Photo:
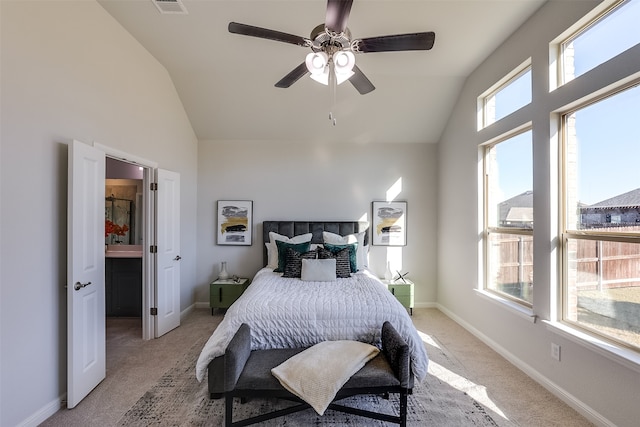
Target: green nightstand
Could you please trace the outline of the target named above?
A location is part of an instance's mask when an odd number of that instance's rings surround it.
[[[405,281],[400,280],[396,281],[392,281],[382,280],[389,290],[403,306],[409,309],[411,316],[414,305],[414,283],[406,278]]]
[[[231,306],[247,288],[250,284],[251,280],[247,278],[241,278],[236,281],[232,279],[219,279],[210,283],[210,305],[212,314],[213,316],[214,308],[227,308]]]

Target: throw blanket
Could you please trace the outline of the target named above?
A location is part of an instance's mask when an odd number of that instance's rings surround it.
[[[370,360],[376,356],[380,350],[371,345],[355,341],[327,341],[315,345],[294,356],[271,370],[272,374],[277,378],[283,387],[309,404],[319,415],[323,415],[325,411],[343,385]]]
[[[257,273],[249,287],[228,310],[224,318],[203,348],[196,365],[196,377],[200,381],[205,378],[208,365],[214,358],[223,355],[228,344],[242,323],[247,323],[251,328],[251,350],[278,348],[307,348],[324,341],[350,340],[364,342],[379,347],[382,326],[385,320],[390,322],[410,347],[412,373],[419,382],[427,375],[428,360],[425,347],[407,311],[379,280],[367,271],[355,273],[349,278],[341,278],[328,282],[309,282],[294,278],[284,278],[270,269],[264,268]]]

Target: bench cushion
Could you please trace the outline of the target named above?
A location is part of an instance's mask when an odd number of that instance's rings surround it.
[[[282,363],[305,349],[282,349],[256,350],[252,351],[242,373],[239,378],[235,388],[235,392],[246,391],[254,392],[258,390],[284,392],[279,395],[289,395],[290,393],[285,390],[271,372],[272,368]],[[383,353],[380,353],[349,379],[342,389],[378,387],[400,386],[400,382],[395,375]]]
[[[247,361],[235,387],[235,391],[244,390],[284,390],[280,383],[271,373],[272,368],[279,365],[293,356],[304,350],[303,347],[298,349],[281,349],[253,350]]]

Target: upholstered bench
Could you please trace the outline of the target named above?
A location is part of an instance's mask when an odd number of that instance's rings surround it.
[[[284,388],[271,372],[271,369],[306,349],[285,349],[251,350],[251,332],[248,324],[243,324],[239,329],[227,347],[224,358],[225,426],[244,426],[293,413],[310,408],[308,404]],[[407,397],[413,386],[413,377],[410,372],[409,355],[409,347],[388,321],[382,327],[382,351],[372,359],[343,385],[328,408],[360,416],[396,423],[406,427]],[[298,402],[298,405],[275,411],[270,413],[233,422],[233,398],[245,398],[258,397],[279,398]],[[398,393],[400,402],[399,416],[363,410],[341,405],[334,402],[350,396],[362,394],[387,394]]]

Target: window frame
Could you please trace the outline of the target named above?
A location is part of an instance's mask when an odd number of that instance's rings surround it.
[[[494,147],[501,143],[528,132],[532,132],[532,123],[529,122],[481,145],[482,163],[482,207],[483,211],[482,234],[482,250],[483,254],[482,258],[483,266],[482,285],[481,290],[499,298],[509,301],[517,306],[525,308],[529,310],[533,309],[533,303],[506,293],[490,288],[492,268],[490,264],[491,260],[490,256],[491,248],[491,234],[505,234],[527,236],[531,237],[532,242],[534,237],[534,228],[514,227],[505,227],[497,225],[490,225],[489,208],[489,177],[487,161],[487,153]],[[533,134],[531,142],[533,148]]]
[[[532,72],[532,60],[530,56],[529,58],[519,65],[479,96],[477,101],[478,113],[478,117],[477,130],[481,130],[488,127],[504,118],[496,119],[489,123],[488,117],[489,111],[493,110],[495,116],[495,105],[491,106],[489,105],[491,98],[495,99],[496,94],[506,88],[519,78],[528,72]],[[531,99],[528,103],[524,104],[515,110],[506,115],[505,117],[522,108],[531,104],[533,96],[533,85],[531,88]]]
[[[576,112],[605,99],[615,96],[624,91],[636,87],[640,88],[640,79],[636,79],[630,82],[619,81],[605,93],[594,92],[591,97],[584,99],[557,113],[559,127],[558,131],[561,139],[558,167],[560,176],[559,207],[560,282],[557,290],[559,303],[556,308],[558,322],[564,325],[603,342],[613,344],[619,348],[629,350],[635,353],[640,353],[640,346],[635,346],[575,320],[569,319],[570,289],[570,275],[569,239],[580,240],[640,244],[640,231],[612,231],[599,229],[595,231],[588,229],[569,229],[568,224],[569,210],[568,169],[567,164],[569,139],[568,132],[568,118]],[[595,24],[599,18],[605,14],[601,14],[590,24]]]
[[[558,86],[562,86],[571,82],[610,60],[619,54],[614,55],[577,76],[573,73],[569,78],[567,74],[567,59],[565,55],[568,45],[605,19],[618,8],[624,6],[625,3],[628,3],[632,0],[616,0],[607,5],[603,4],[604,8],[596,15],[592,17],[585,23],[565,36],[557,43],[558,49],[558,61],[560,65],[560,69],[558,75]],[[571,67],[574,68],[573,64]]]

